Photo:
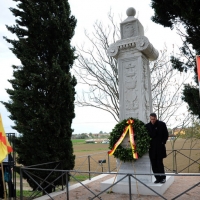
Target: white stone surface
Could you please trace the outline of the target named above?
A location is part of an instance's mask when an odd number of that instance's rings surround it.
[[[135,13],[135,9],[130,7],[127,11],[128,18],[120,24],[121,40],[119,40],[115,43],[111,44],[107,52],[111,56],[116,58],[118,62],[119,88],[119,99],[120,117],[120,121],[127,118],[131,117],[140,119],[145,123],[147,123],[149,119],[149,115],[152,111],[152,103],[151,90],[150,77],[149,60],[156,60],[158,56],[158,52],[144,35],[143,27],[139,21],[139,20],[134,17]]]
[[[167,176],[166,179],[166,183],[162,184],[154,184],[153,182],[145,183],[145,185],[141,184],[143,183],[135,182],[131,182],[131,194],[149,195],[153,195],[157,196],[159,193],[160,195],[164,194],[164,193],[174,181],[174,176]],[[116,185],[112,187],[112,190],[108,189],[107,191],[112,191],[116,193],[125,194],[129,194],[129,183],[128,181],[126,182],[120,182],[116,184]],[[101,191],[105,190],[116,182],[116,179],[114,182],[114,178],[111,178],[101,183]],[[151,190],[147,187],[149,187],[153,190]],[[155,179],[151,180],[154,181]],[[154,190],[155,192],[151,191]],[[158,194],[155,193],[156,191]]]
[[[134,50],[130,53],[133,54],[140,52],[146,55],[147,59],[152,60],[156,60],[158,57],[158,52],[149,41],[147,37],[139,35],[139,36],[127,38],[125,39],[119,40],[115,43],[110,45],[108,50],[107,51],[109,56],[114,56],[112,57],[118,58],[120,52],[121,50],[123,54],[120,55],[122,56],[125,54],[130,54],[129,51],[130,50]]]
[[[135,16],[136,12],[136,11],[133,7],[129,7],[131,8],[128,8],[126,12],[127,16]]]
[[[120,108],[120,120],[126,119],[130,117],[137,118],[141,120],[145,123],[148,121],[150,112],[152,111],[151,91],[150,78],[150,71],[148,65],[148,61],[144,55],[138,53],[136,56],[134,53],[134,57],[130,57],[126,54],[127,57],[118,59],[119,71],[119,76],[120,84],[119,82]]]
[[[117,166],[119,170],[119,173],[136,174],[144,174],[144,173],[148,174],[152,174],[151,167],[148,154],[145,155],[141,158],[143,159],[138,159],[137,161],[133,162],[121,162],[118,158],[117,161]],[[140,175],[134,175],[136,178],[140,180],[146,184],[147,183],[151,183],[153,178],[152,176]],[[123,175],[117,175],[116,181],[117,180],[119,180],[125,176]],[[126,182],[127,184],[128,180],[128,177],[127,177],[121,181],[122,183]],[[134,178],[131,178],[131,181],[132,183],[136,182]]]

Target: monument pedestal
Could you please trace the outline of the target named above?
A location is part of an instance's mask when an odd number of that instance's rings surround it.
[[[148,153],[146,154],[136,161],[132,162],[124,162],[117,159],[117,169],[119,169],[118,173],[135,174],[151,174],[153,173],[151,170],[150,160],[148,154]],[[136,178],[145,183],[151,183],[153,178],[153,176],[141,175],[136,175]],[[117,175],[116,180],[119,180],[125,176],[123,175],[119,175],[121,174]],[[123,182],[128,183],[128,177],[120,181]],[[137,182],[135,181],[137,180],[131,177],[131,182],[133,183]]]
[[[156,196],[158,194],[154,193],[156,192],[160,195],[164,194],[164,193],[174,181],[174,176],[167,176],[166,179],[166,183],[162,184],[154,184],[155,179],[152,179],[152,182],[148,183],[146,183],[142,182],[146,185],[144,185],[138,182],[136,185],[136,182],[131,182],[131,194],[150,195],[154,195]],[[121,181],[111,188],[114,193],[126,194],[129,194],[129,182],[123,182]],[[114,180],[114,178],[111,178],[101,183],[101,191],[105,190],[113,184]],[[151,190],[148,188],[151,188],[152,190]],[[110,191],[110,189],[107,190]],[[155,191],[155,192],[152,191],[153,190]]]
[[[143,174],[152,174],[152,172],[149,158],[148,153],[141,158],[134,162],[123,162],[118,159],[117,160],[117,169],[119,169],[118,173],[116,176],[116,180],[115,177],[114,177],[105,181],[101,183],[101,191],[105,190],[107,188],[112,185],[116,182],[123,178],[127,174],[132,174],[131,181],[131,194],[152,195],[157,195],[155,192],[157,192],[157,193],[162,195],[169,187],[174,181],[174,176],[167,176],[167,173],[166,176],[166,183],[162,184],[154,184],[155,178],[153,175],[142,175]],[[127,177],[112,187],[112,191],[116,193],[129,194],[129,178]],[[134,177],[135,177],[143,183],[138,182]],[[124,173],[125,174],[120,174],[120,173]],[[141,175],[137,175],[137,174],[141,174]],[[144,183],[145,185],[141,184]],[[152,190],[149,189],[150,187]],[[156,191],[154,192],[151,190]],[[107,190],[110,191],[110,189]]]

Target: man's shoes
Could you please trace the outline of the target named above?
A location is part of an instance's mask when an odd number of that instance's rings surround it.
[[[162,179],[160,182],[161,184],[162,182],[162,184],[166,182],[166,179]]]
[[[157,180],[153,183],[157,184],[160,183],[160,182],[161,181]]]

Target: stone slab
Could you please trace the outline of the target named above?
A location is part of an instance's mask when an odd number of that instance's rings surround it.
[[[131,183],[131,194],[151,195],[157,196],[159,194],[164,194],[164,193],[174,181],[174,176],[167,176],[166,179],[166,183],[162,184],[154,184],[155,179],[150,183],[145,183],[146,185],[155,191],[155,192],[152,191],[144,185],[138,182],[137,185],[135,182]],[[114,193],[126,194],[129,194],[129,184],[124,182],[120,182],[111,188]],[[103,182],[102,181],[100,185],[101,191],[103,191],[105,190],[114,183],[114,177]],[[110,189],[109,189],[106,191],[110,191]],[[154,193],[157,192],[158,194]]]
[[[154,173],[152,172],[149,158],[148,153],[141,158],[134,162],[123,162],[118,159],[117,160],[117,169],[119,169],[118,173],[119,173],[117,176],[117,180],[119,180],[125,176],[119,174],[121,173],[130,174],[150,174]],[[139,175],[137,175],[136,178],[145,183],[152,182],[153,176]],[[128,177],[124,179],[123,178],[122,182],[126,182],[128,181]],[[131,178],[131,182],[135,182],[135,179],[133,178]]]

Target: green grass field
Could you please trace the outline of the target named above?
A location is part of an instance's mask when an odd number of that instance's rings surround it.
[[[72,139],[73,146],[74,145],[85,144],[85,142],[86,144],[85,139]]]

